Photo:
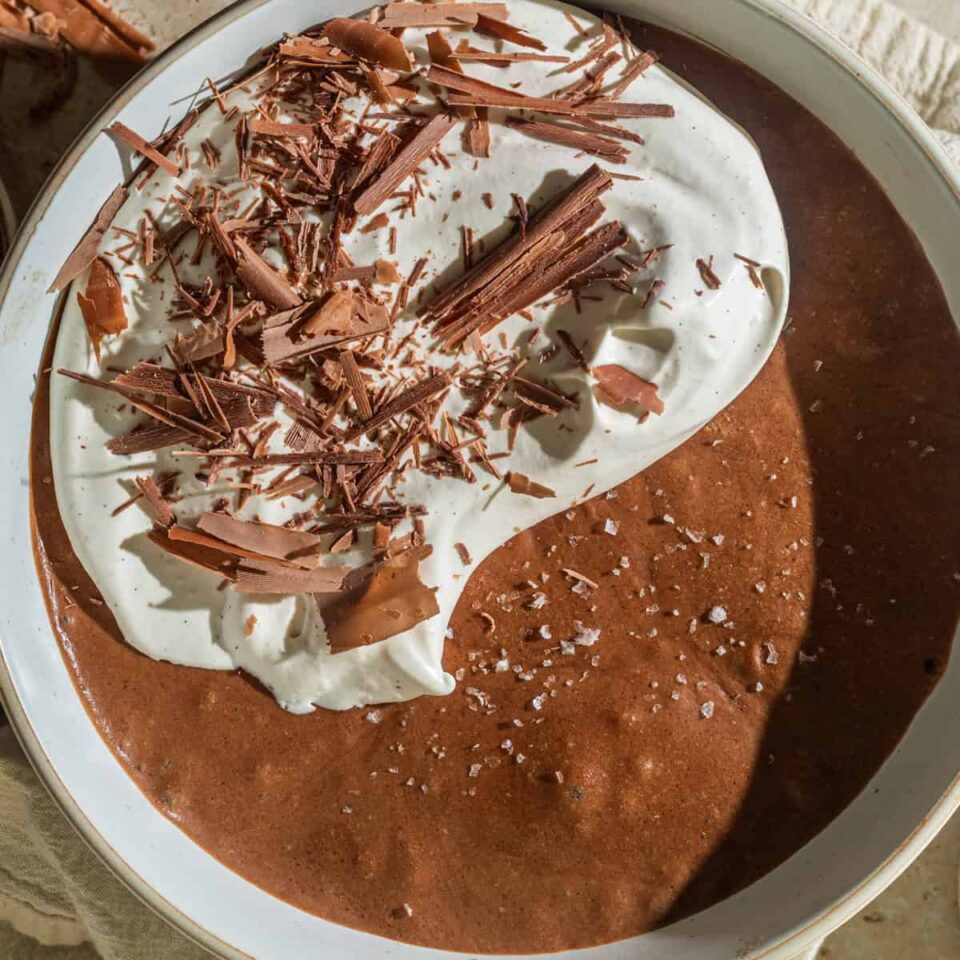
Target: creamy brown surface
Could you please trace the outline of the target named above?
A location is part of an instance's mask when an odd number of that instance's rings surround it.
[[[241,675],[191,670],[151,661],[125,645],[68,545],[50,484],[45,376],[36,408],[33,483],[40,563],[64,655],[94,721],[138,785],[162,811],[229,867],[282,898],[334,921],[421,944],[479,952],[553,950],[620,939],[706,907],[769,871],[825,826],[859,792],[896,743],[944,668],[960,607],[960,490],[946,481],[959,465],[960,343],[937,281],[908,229],[864,170],[826,129],[771,85],[746,69],[672,35],[647,28],[641,38],[758,140],[786,219],[794,273],[789,330],[766,370],[742,397],[688,444],[618,490],[516,537],[475,572],[454,618],[444,666],[466,672],[454,695],[384,707],[376,725],[361,711],[292,716]],[[575,618],[603,630],[596,647],[562,658],[555,643],[571,634]],[[539,611],[509,597],[544,570],[549,604]],[[562,567],[572,567],[601,584],[587,599],[571,592]],[[502,652],[537,675],[529,683],[491,668]],[[725,607],[734,627],[710,626],[702,615],[717,604]],[[608,516],[621,524],[617,537],[601,532]],[[530,710],[530,699],[547,690],[543,711]]]

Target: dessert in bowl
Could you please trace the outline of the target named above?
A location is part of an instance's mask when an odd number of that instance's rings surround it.
[[[389,4],[379,21],[340,21],[286,38],[266,70],[245,79],[153,147],[117,128],[153,164],[111,203],[58,280],[74,282],[52,351],[55,369],[38,393],[33,490],[41,565],[56,628],[90,715],[147,797],[225,865],[296,906],[339,923],[417,944],[488,953],[560,950],[622,940],[716,903],[774,867],[825,826],[868,782],[942,672],[957,618],[948,492],[931,484],[949,456],[956,331],[932,267],[880,188],[823,126],[748,69],[670,35],[545,2],[510,6]],[[888,325],[910,304],[923,305],[907,356],[891,354]],[[760,142],[655,63],[659,52]],[[792,325],[778,348],[790,283],[783,223],[794,254]],[[877,464],[869,493],[842,476],[848,463]],[[917,569],[909,578],[884,555],[890,533]],[[883,432],[859,425],[867,403]],[[877,389],[896,363],[896,390]],[[876,639],[907,629],[895,647]]]

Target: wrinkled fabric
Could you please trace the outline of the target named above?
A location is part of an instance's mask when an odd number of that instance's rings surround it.
[[[70,826],[36,778],[9,728],[0,729],[0,958],[7,960],[200,960],[210,957],[142,905],[101,863]],[[954,158],[960,164],[960,47],[883,0],[788,0],[794,7],[821,23],[884,75],[935,131]],[[909,6],[920,14],[947,0],[909,0]],[[797,960],[813,960],[818,948],[813,947]]]

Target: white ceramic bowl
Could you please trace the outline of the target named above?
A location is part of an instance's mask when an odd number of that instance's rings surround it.
[[[5,387],[5,415],[0,422],[0,540],[0,689],[13,724],[43,780],[86,840],[136,893],[186,933],[221,956],[279,960],[317,956],[371,960],[453,955],[399,944],[328,923],[282,903],[227,870],[200,849],[147,802],[110,753],[87,718],[52,636],[34,571],[27,508],[28,437],[33,380],[54,303],[44,292],[65,256],[124,171],[112,142],[97,132],[117,117],[148,134],[185,112],[205,76],[224,77],[281,30],[296,31],[332,16],[353,13],[358,0],[244,0],[189,35],[135,78],[92,124],[61,162],[23,226],[0,276],[0,361]],[[742,957],[790,958],[850,917],[906,868],[960,804],[960,657],[955,656],[938,688],[915,719],[897,750],[855,802],[818,837],[776,870],[736,896],[671,927],[632,940],[580,953],[594,960],[663,960],[680,956],[714,960]],[[917,233],[944,286],[955,316],[960,316],[960,274],[954,261],[960,245],[960,175],[919,118],[868,67],[807,19],[775,0],[609,0],[604,6],[699,37],[760,71],[813,111],[840,135],[868,166]]]

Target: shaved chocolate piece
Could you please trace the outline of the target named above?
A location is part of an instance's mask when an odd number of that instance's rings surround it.
[[[262,119],[248,120],[248,128],[251,133],[261,136],[278,137],[306,138],[311,139],[316,136],[316,127],[312,124],[274,121]]]
[[[569,57],[531,53],[500,53],[473,49],[457,50],[454,57],[461,62],[471,62],[488,63],[495,66],[505,66],[515,62],[532,62],[565,63],[569,62]]]
[[[236,570],[234,589],[242,594],[285,595],[304,593],[323,594],[338,593],[342,589],[348,567],[321,566],[311,569],[300,569],[254,560],[243,562]]]
[[[546,51],[547,47],[543,42],[525,33],[518,28],[504,22],[504,18],[494,19],[483,13],[479,13],[473,29],[478,33],[518,45],[541,51]]]
[[[300,330],[300,336],[309,337],[339,335],[346,335],[350,329],[356,307],[355,298],[349,290],[336,290],[325,300],[323,304],[304,321]]]
[[[634,81],[640,77],[651,67],[659,61],[659,55],[653,51],[646,51],[629,63],[620,80],[605,93],[608,98],[614,100],[618,100]]]
[[[113,220],[117,212],[126,200],[128,195],[127,188],[118,185],[100,209],[94,221],[68,256],[47,292],[51,293],[61,290],[95,260],[103,237]]]
[[[556,416],[562,409],[576,409],[576,403],[560,393],[544,385],[516,375],[510,382],[516,396],[526,403],[551,416]]]
[[[175,521],[175,516],[173,511],[153,477],[147,476],[135,478],[135,483],[143,498],[147,502],[155,520],[163,527],[170,527]]]
[[[211,458],[224,458],[232,461],[231,466],[242,467],[319,464],[328,465],[367,465],[383,462],[383,454],[379,451],[373,450],[322,451],[298,453],[265,454],[260,456],[251,456],[237,452],[210,450],[204,455]]]
[[[354,354],[349,350],[344,350],[339,353],[339,362],[359,413],[364,420],[368,420],[374,415],[365,383]]]
[[[603,34],[592,43],[586,55],[580,59],[571,63],[563,69],[565,73],[573,73],[587,66],[600,58],[615,46],[621,40],[616,31],[606,23],[602,24]]]
[[[603,214],[603,207],[597,197],[613,183],[608,174],[594,165],[570,187],[544,208],[524,235],[512,237],[426,308],[423,315],[433,319],[445,345],[457,346],[474,330],[484,333],[507,317],[530,306],[546,294],[574,280],[629,240],[620,222],[605,224],[587,236],[583,233]]]
[[[507,5],[500,3],[480,3],[462,2],[446,3],[392,2],[383,7],[383,17],[378,24],[385,29],[475,26],[481,16],[494,22],[506,20],[508,15]]]
[[[429,552],[429,548],[402,553],[375,566],[351,572],[346,579],[343,593],[332,600],[319,603],[332,654],[338,653],[361,646],[379,642],[406,631],[439,613],[434,589],[423,584],[419,571],[420,562]]]
[[[389,285],[399,284],[403,282],[403,278],[398,271],[395,263],[383,259],[379,259],[374,263],[375,275],[375,279],[378,284]]]
[[[386,331],[390,325],[389,313],[381,305],[354,298],[354,311],[349,327],[342,333],[333,329],[303,339],[299,339],[299,327],[304,316],[309,316],[309,309],[290,311],[277,315],[277,323],[265,326],[261,336],[263,355],[267,363],[273,364],[304,357],[330,347],[365,338]]]
[[[380,213],[367,222],[359,231],[363,234],[369,234],[389,225],[389,216],[385,213]]]
[[[552,489],[532,480],[528,476],[511,470],[506,476],[507,484],[512,492],[539,499],[543,499],[556,497],[556,493]]]
[[[367,433],[425,401],[433,398],[447,389],[451,383],[450,374],[441,372],[407,389],[384,406],[360,426],[352,428],[344,435],[343,440],[347,442]]]
[[[133,393],[114,382],[102,381],[84,374],[60,368],[57,372],[61,375],[85,384],[116,393],[123,397],[135,408],[168,426],[188,431],[191,435],[216,442],[222,439],[221,432],[209,427],[205,424],[136,397]]]
[[[703,281],[710,290],[717,290],[723,285],[719,277],[712,268],[712,256],[709,263],[701,258],[696,260],[696,265]]]
[[[428,305],[422,314],[439,321],[470,295],[487,287],[494,278],[501,274],[523,254],[531,249],[538,241],[559,229],[573,217],[575,213],[593,201],[612,186],[612,179],[599,166],[593,165],[567,189],[560,193],[539,211],[529,224],[525,233],[511,238],[494,250],[471,271]]]
[[[474,157],[486,158],[490,156],[491,137],[488,116],[488,111],[486,107],[476,107],[475,117],[469,121],[468,139],[469,151]]]
[[[88,335],[98,363],[100,362],[100,348],[103,338],[108,335],[115,335],[124,331],[128,324],[118,279],[113,269],[107,261],[102,258],[96,258],[92,264],[85,290],[76,294]]]
[[[178,165],[162,154],[147,141],[124,124],[116,120],[108,129],[116,137],[169,174],[174,177],[179,177],[181,171]]]
[[[147,535],[150,541],[170,555],[197,568],[230,580],[235,580],[235,560],[223,553],[203,545],[185,540],[171,539],[169,532],[176,528],[171,526],[170,530],[151,530]]]
[[[296,307],[301,304],[301,299],[288,282],[242,239],[238,237],[232,241],[237,257],[236,271],[239,278],[247,287],[261,299],[282,310]]]
[[[183,443],[195,438],[194,433],[159,423],[151,423],[110,440],[105,446],[113,455],[130,455],[158,450]]]
[[[355,64],[355,61],[343,55],[334,53],[329,42],[312,37],[304,36],[289,36],[279,45],[278,52],[283,57],[296,58],[297,60],[314,62],[331,66],[342,66]]]
[[[508,117],[506,121],[507,125],[535,138],[575,149],[590,154],[598,156],[615,163],[625,163],[627,158],[627,149],[622,145],[606,138],[553,123]]]
[[[316,554],[322,546],[322,538],[314,534],[265,523],[239,520],[227,514],[210,512],[199,515],[197,525],[199,530],[228,544],[242,548],[254,555],[295,562],[304,560],[310,565],[314,565],[306,555]]]
[[[438,145],[457,123],[456,118],[448,114],[438,114],[431,119],[409,142],[402,146],[387,166],[380,172],[371,178],[371,182],[355,201],[354,208],[358,214],[365,215],[372,214]]]
[[[635,404],[657,415],[664,413],[664,404],[659,396],[657,386],[617,364],[609,364],[593,367],[592,372],[598,383],[598,389],[616,406]]]
[[[481,106],[535,110],[546,113],[570,116],[630,117],[638,118],[670,118],[675,116],[675,108],[667,104],[645,104],[623,103],[598,99],[579,101],[533,97],[457,73],[445,67],[434,64],[429,69],[426,77],[428,81],[458,92],[449,98],[450,106]]]
[[[145,62],[145,54],[154,49],[153,42],[103,5],[92,0],[38,0],[29,4],[34,10],[55,16],[59,31],[73,49],[96,60],[107,61],[117,61],[141,64]]]
[[[213,323],[202,324],[191,336],[176,341],[173,349],[178,359],[183,363],[197,362],[223,353],[225,348],[224,331]]]
[[[454,546],[463,565],[466,566],[470,566],[473,562],[469,550],[465,544],[461,542],[456,542]]]
[[[400,39],[379,26],[363,21],[339,18],[328,21],[324,29],[324,34],[333,45],[362,59],[379,64],[390,69],[406,72],[413,69],[413,61]]]

